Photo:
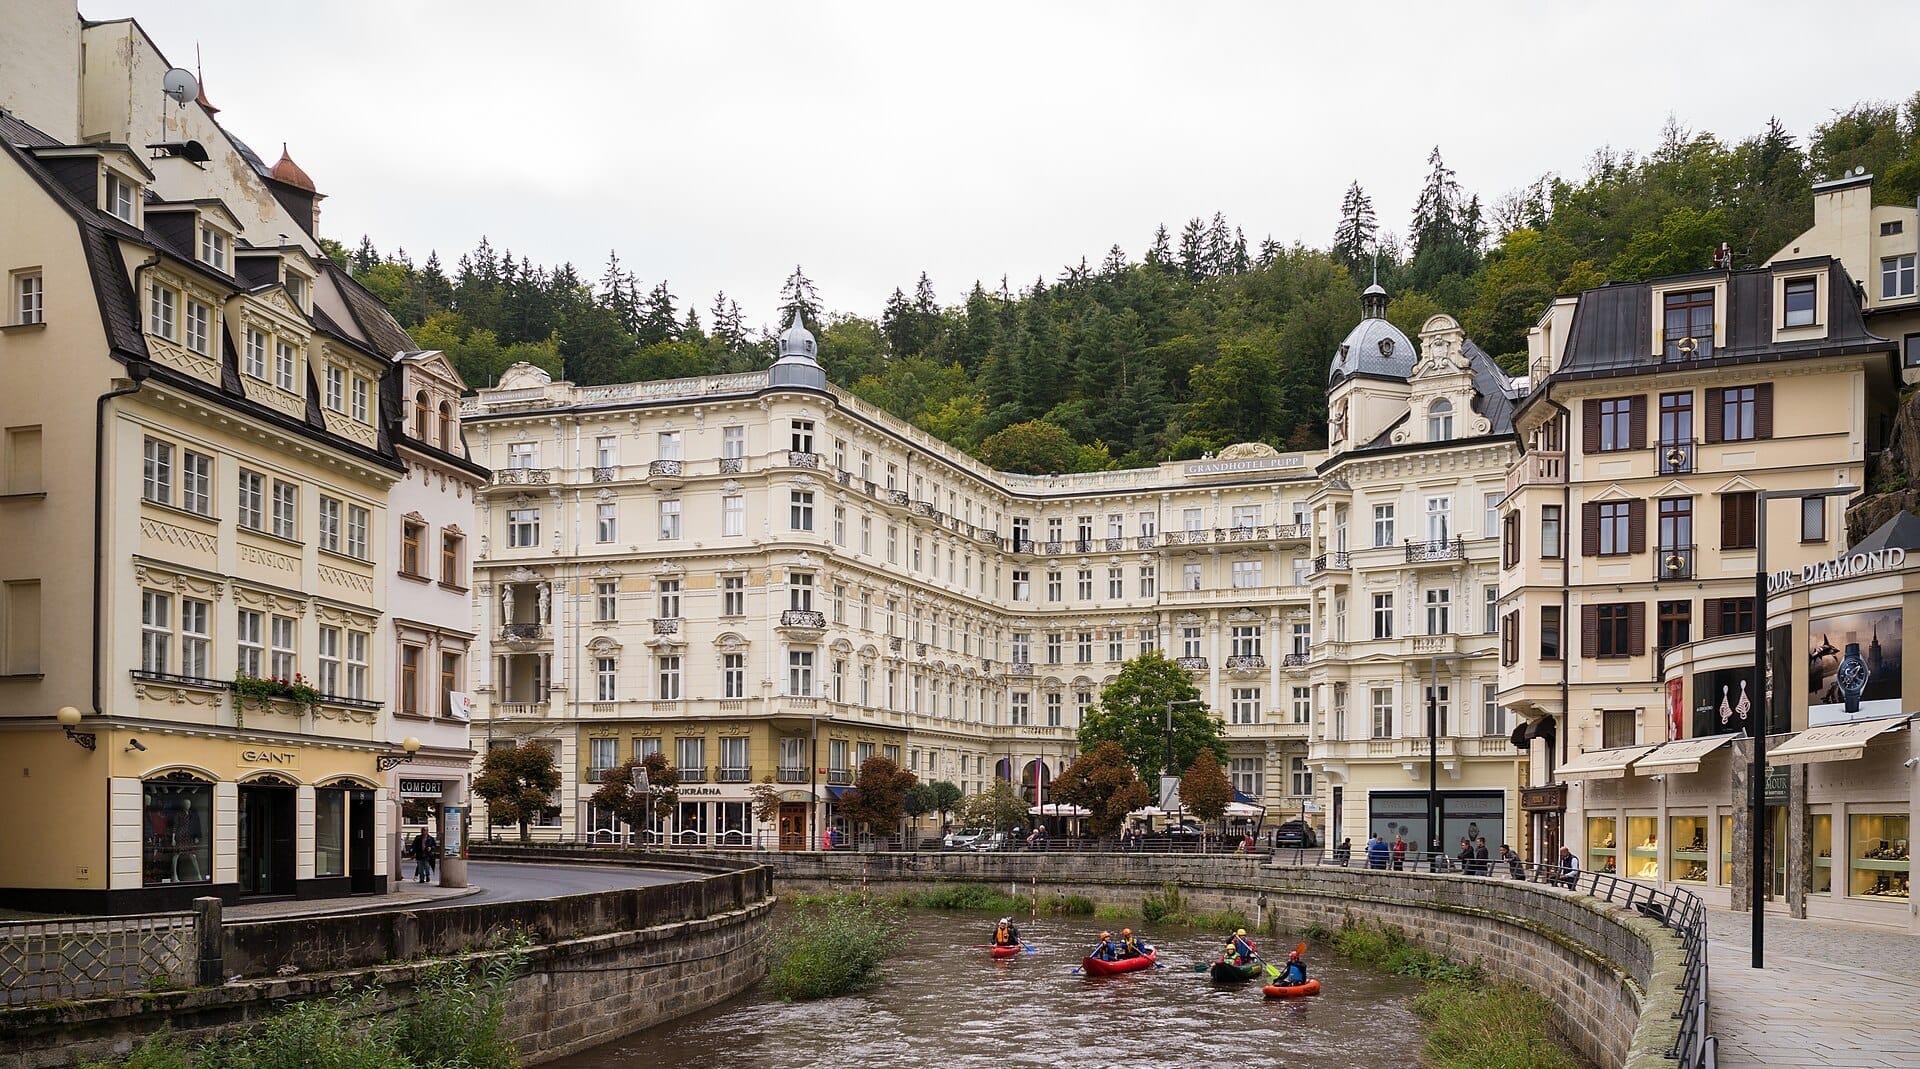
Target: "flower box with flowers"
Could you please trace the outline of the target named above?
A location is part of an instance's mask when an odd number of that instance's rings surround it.
[[[288,711],[276,709],[274,702],[289,703],[311,713],[321,700],[323,694],[301,674],[296,673],[291,679],[259,677],[241,674],[235,677],[232,687],[237,711],[244,712],[249,703],[263,712]],[[298,715],[298,710],[292,710],[293,715]]]

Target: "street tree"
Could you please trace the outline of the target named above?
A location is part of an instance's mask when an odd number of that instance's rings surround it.
[[[1102,690],[1099,702],[1088,711],[1077,734],[1082,752],[1089,752],[1105,741],[1117,743],[1144,783],[1154,783],[1163,770],[1186,768],[1202,750],[1212,751],[1218,759],[1226,756],[1223,720],[1203,703],[1174,705],[1171,718],[1171,769],[1167,761],[1169,703],[1197,703],[1201,694],[1186,671],[1157,651],[1148,651],[1125,663],[1115,680]]]
[[[959,786],[950,781],[942,780],[933,782],[928,786],[933,793],[933,805],[931,809],[940,819],[943,825],[949,822],[951,815],[957,811],[963,800],[963,792]]]
[[[472,781],[472,791],[488,803],[488,821],[494,825],[518,825],[520,840],[530,839],[529,828],[536,819],[558,814],[558,806],[553,804],[552,796],[561,786],[561,774],[555,765],[552,750],[536,742],[530,741],[520,745],[489,750],[483,762],[482,773]]]
[[[663,753],[657,751],[603,771],[600,785],[589,799],[591,804],[606,809],[631,828],[642,829],[653,827],[653,818],[670,815],[677,800],[677,773],[668,763]]]
[[[1201,749],[1180,780],[1180,799],[1183,806],[1205,821],[1215,821],[1222,817],[1228,804],[1232,801],[1232,787],[1213,750]]]
[[[1152,796],[1119,744],[1108,740],[1079,756],[1054,780],[1051,793],[1056,801],[1062,801],[1088,809],[1087,826],[1096,835],[1111,834],[1122,826],[1128,813],[1148,805]]]
[[[982,827],[1005,831],[1019,826],[1027,817],[1028,806],[1015,791],[1012,785],[1004,780],[996,780],[990,789],[972,795],[967,800],[962,813],[963,822],[970,827]]]
[[[850,822],[866,825],[869,830],[897,828],[905,811],[907,794],[918,781],[913,773],[900,768],[890,759],[877,755],[862,763],[856,775],[854,786],[841,798],[840,811]]]

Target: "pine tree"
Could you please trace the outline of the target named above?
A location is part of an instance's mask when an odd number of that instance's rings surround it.
[[[784,283],[781,291],[780,322],[778,326],[782,330],[790,323],[796,311],[800,313],[806,325],[815,330],[821,329],[821,309],[814,285],[805,275],[800,265],[796,265],[795,270]]]
[[[1124,253],[1117,243],[1111,246],[1101,266],[1101,276],[1108,281],[1116,280],[1125,273],[1128,267],[1128,262]]]
[[[598,294],[600,303],[614,313],[617,319],[628,332],[637,334],[639,329],[639,305],[634,299],[634,281],[631,275],[623,269],[615,251],[610,250],[606,268],[598,284]]]
[[[894,357],[904,357],[918,352],[916,319],[903,291],[896,287],[888,297],[881,314],[881,328]]]
[[[1223,213],[1216,212],[1207,231],[1204,246],[1205,273],[1213,278],[1230,273],[1233,260],[1232,238]]]
[[[1204,277],[1206,270],[1205,243],[1205,228],[1201,219],[1194,217],[1184,227],[1180,241],[1179,262],[1182,272],[1189,281],[1197,281]]]
[[[378,252],[368,236],[363,235],[361,243],[352,255],[350,263],[350,273],[357,277],[371,270],[380,260]]]
[[[720,291],[716,295],[711,311],[713,325],[712,336],[728,353],[739,352],[745,341],[745,334],[737,303],[729,301],[724,292]]]
[[[650,290],[640,310],[638,330],[634,332],[635,338],[643,348],[660,342],[674,340],[679,336],[679,322],[667,281],[663,280]]]
[[[1430,170],[1412,212],[1411,229],[1413,255],[1417,258],[1424,250],[1456,241],[1460,237],[1458,221],[1460,190],[1454,171],[1446,166],[1437,145],[1431,150],[1428,160]]]
[[[1338,261],[1346,265],[1350,271],[1357,271],[1372,248],[1378,227],[1373,204],[1356,180],[1350,186],[1343,198],[1340,211],[1340,220],[1335,229],[1331,255]]]
[[[1164,271],[1173,271],[1173,259],[1170,247],[1170,237],[1166,225],[1162,224],[1157,227],[1151,243],[1145,254],[1144,261],[1147,265]]]

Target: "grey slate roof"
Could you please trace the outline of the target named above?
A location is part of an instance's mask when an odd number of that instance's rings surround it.
[[[1850,553],[1873,552],[1891,548],[1898,548],[1910,551],[1920,550],[1920,516],[1902,511],[1891,518],[1852,547]]]
[[[1493,358],[1469,338],[1462,347],[1468,359],[1475,395],[1473,402],[1474,409],[1489,420],[1491,434],[1500,435],[1513,433],[1514,398],[1508,394],[1510,379]]]
[[[1352,329],[1336,351],[1329,375],[1329,386],[1351,376],[1364,375],[1404,380],[1410,376],[1416,348],[1406,335],[1385,318],[1362,318]],[[1389,351],[1382,352],[1383,341]]]

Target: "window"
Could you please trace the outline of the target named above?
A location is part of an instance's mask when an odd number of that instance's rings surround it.
[[[659,536],[661,540],[678,540],[681,536],[681,502],[676,499],[659,501]]]
[[[169,654],[172,634],[171,595],[152,591],[142,591],[141,652],[141,669],[146,672],[164,674],[169,672]]]
[[[1373,639],[1390,639],[1394,637],[1393,618],[1393,595],[1389,593],[1377,593],[1372,595]]]
[[[368,559],[368,544],[370,521],[370,512],[366,507],[349,505],[347,509],[347,527],[346,554],[362,561]]]
[[[420,558],[421,540],[425,532],[423,525],[409,521],[403,521],[400,569],[403,573],[416,576],[423,575]],[[322,497],[322,510],[324,515],[329,499]]]
[[[1706,599],[1703,606],[1704,638],[1710,638],[1740,634],[1752,634],[1754,627],[1754,599],[1750,596],[1743,597],[1717,598]]]
[[[174,475],[173,446],[169,443],[148,437],[144,442],[143,457],[143,496],[146,501],[161,504],[171,504]]]
[[[1662,498],[1657,501],[1658,546],[1663,555],[1671,556],[1677,552],[1689,552],[1693,545],[1693,500],[1689,497]],[[1677,570],[1671,560],[1662,565],[1668,575]],[[1682,565],[1690,565],[1691,561],[1681,561]]]
[[[283,284],[289,298],[295,306],[305,310],[306,306],[307,280],[303,277],[288,270],[284,275]]]
[[[341,693],[341,629],[333,626],[321,626],[318,631],[317,659],[318,669],[317,687],[323,694],[336,695]]]
[[[811,532],[814,528],[814,494],[810,491],[790,491],[790,530]],[[916,549],[920,541],[916,539]]]
[[[1810,326],[1816,324],[1816,311],[1815,307],[1817,287],[1816,279],[1812,277],[1787,279],[1784,284],[1784,327]]]
[[[1663,336],[1666,359],[1703,358],[1711,356],[1714,344],[1714,289],[1691,290],[1663,294],[1664,317],[1663,322]]]
[[[1560,660],[1561,655],[1561,637],[1562,623],[1560,606],[1542,606],[1540,610],[1540,659],[1544,661]]]
[[[1880,223],[1880,236],[1890,236],[1897,235],[1903,232],[1903,221],[1896,220]]]
[[[1602,710],[1602,749],[1612,749],[1634,745],[1636,741],[1638,714],[1636,710]]]
[[[341,551],[341,502],[337,499],[322,495],[318,501],[318,531],[320,547],[324,550],[337,553]],[[406,547],[403,540],[402,570],[407,572],[406,559]],[[402,530],[409,530],[417,535],[419,528],[410,524]]]
[[[1063,653],[1063,635],[1058,632],[1049,632],[1046,636],[1046,663],[1050,665],[1057,665],[1062,663]]]
[[[1230,690],[1230,723],[1237,725],[1254,725],[1260,723],[1261,715],[1261,688],[1235,688]]]
[[[229,242],[226,234],[210,227],[202,226],[200,230],[200,257],[202,261],[223,272],[227,270]]]
[[[679,700],[681,693],[682,659],[680,655],[674,654],[657,656],[657,689],[655,697],[660,700]]]
[[[1197,591],[1203,588],[1202,564],[1189,562],[1182,565],[1182,574],[1181,589],[1191,591]]]
[[[1062,583],[1060,571],[1048,571],[1046,581],[1047,600],[1051,602],[1061,601]]]
[[[1296,797],[1310,797],[1314,791],[1314,777],[1305,757],[1294,756],[1289,759],[1289,794]]]
[[[267,375],[266,366],[266,356],[268,345],[267,335],[259,330],[249,328],[246,332],[243,370],[246,375],[256,379],[265,380]]]
[[[1597,554],[1603,556],[1629,554],[1633,547],[1632,530],[1633,506],[1637,502],[1621,501],[1610,501],[1590,504],[1596,518]]]
[[[1425,593],[1427,635],[1443,635],[1449,633],[1450,598],[1451,590],[1446,588],[1430,588]]]
[[[1909,253],[1881,259],[1881,299],[1892,299],[1915,296],[1916,254]]]
[[[1634,428],[1639,398],[1613,398],[1587,403],[1597,405],[1598,415],[1596,450],[1603,452],[1636,449]]]
[[[1625,658],[1641,654],[1644,603],[1610,603],[1585,607],[1585,656],[1602,658]]]
[[[745,614],[744,597],[744,577],[736,575],[721,577],[721,592],[722,596],[721,615],[729,617],[741,616]]]
[[[722,698],[736,700],[745,698],[745,654],[729,653],[722,656]]]
[[[1806,498],[1801,500],[1801,541],[1806,542],[1825,542],[1827,537],[1827,501],[1823,498]]]
[[[273,486],[272,503],[272,516],[273,534],[282,538],[292,540],[298,537],[297,512],[297,500],[298,488],[293,484],[276,479]]]
[[[213,879],[213,785],[209,783],[168,781],[142,783],[143,811],[140,816],[142,835],[143,881],[145,885],[208,883]]]
[[[462,536],[443,532],[440,557],[441,567],[441,582],[444,586],[457,587],[464,585],[460,582],[460,565]]]
[[[105,205],[108,212],[125,223],[136,224],[137,191],[133,183],[114,172],[108,171],[105,176]]]
[[[210,623],[212,606],[210,602],[189,598],[182,598],[180,604],[180,673],[188,676],[207,678],[209,674]]]
[[[1395,506],[1390,505],[1374,505],[1373,510],[1373,546],[1377,548],[1392,546],[1394,539]]]
[[[346,634],[347,644],[347,672],[345,697],[364,700],[367,696],[369,671],[368,654],[370,636],[367,632],[348,630]]]
[[[1259,625],[1233,625],[1230,634],[1230,652],[1233,657],[1262,657],[1263,637],[1263,628]]]
[[[790,572],[788,576],[789,609],[799,611],[811,611],[813,607],[814,575],[806,572]]]
[[[1506,712],[1497,699],[1497,684],[1485,681],[1482,685],[1482,717],[1481,734],[1488,737],[1508,735]]]
[[[1371,738],[1389,738],[1393,736],[1394,705],[1392,688],[1371,688]]]
[[[265,529],[264,498],[264,475],[243,469],[239,472],[236,507],[238,525],[246,529],[260,531]]]
[[[538,546],[540,542],[540,509],[511,509],[507,511],[508,544],[510,548],[529,548]]]
[[[1753,492],[1736,492],[1721,494],[1721,550],[1756,548],[1757,542],[1757,494]]]
[[[692,771],[703,780],[705,771],[704,756],[704,737],[676,737],[675,763],[678,768]]]
[[[596,542],[604,544],[616,541],[618,524],[617,511],[617,504],[612,502],[604,502],[596,504]]]
[[[1543,559],[1559,559],[1562,555],[1562,505],[1543,505],[1541,509],[1540,528],[1541,548],[1540,552]]]
[[[344,412],[345,400],[345,371],[336,365],[330,365],[325,369],[324,380],[324,404],[330,410],[336,412]]]
[[[1424,688],[1425,709],[1432,712],[1435,733],[1440,736],[1447,736],[1451,734],[1449,729],[1450,709],[1450,686],[1441,684],[1437,689],[1430,685]]]
[[[296,673],[297,654],[296,645],[296,619],[273,614],[270,619],[271,658],[270,665],[273,679],[292,680]]]
[[[1030,711],[1031,695],[1027,692],[1013,692],[1010,699],[1009,724],[1013,726],[1025,726],[1031,723]]]
[[[603,702],[617,701],[617,660],[611,657],[599,657],[595,659],[596,701]]]
[[[1123,577],[1125,572],[1121,567],[1109,567],[1107,581],[1108,592],[1107,597],[1111,599],[1120,599],[1124,597]]]
[[[1107,635],[1107,658],[1108,662],[1118,662],[1124,660],[1124,630],[1108,630]]]
[[[1484,516],[1484,523],[1482,536],[1488,538],[1497,537],[1500,528],[1499,505],[1504,495],[1499,492],[1487,492],[1483,494]]]
[[[264,677],[263,613],[245,609],[237,611],[236,617],[237,675]]]
[[[1203,510],[1199,508],[1184,508],[1182,514],[1183,530],[1187,532],[1193,532],[1201,530],[1204,522],[1203,517]]]
[[[1428,407],[1427,416],[1428,441],[1441,442],[1450,440],[1453,436],[1453,407],[1450,401],[1444,398],[1434,400]]]
[[[154,283],[150,291],[149,319],[148,332],[156,336],[169,340],[175,339],[177,297],[174,290]]]
[[[44,322],[44,277],[38,272],[16,274],[14,284],[16,323],[20,325],[32,325]]]
[[[212,329],[212,311],[205,303],[189,298],[186,303],[186,325],[185,344],[192,351],[199,354],[206,355],[210,353],[210,340]]]
[[[677,430],[667,432],[659,432],[657,436],[658,459],[665,460],[682,460],[682,433]]]
[[[728,460],[738,460],[744,456],[744,427],[735,425],[723,427],[723,435],[721,457]]]
[[[284,341],[276,340],[275,347],[274,372],[275,385],[285,391],[296,392],[296,351],[294,346]],[[423,432],[422,439],[426,437]]]
[[[618,583],[614,581],[596,581],[594,585],[595,597],[595,620],[599,622],[613,622],[618,620]]]
[[[460,689],[460,654],[452,652],[442,652],[441,657],[441,668],[439,692],[441,717],[452,719],[458,718],[459,714],[454,705],[452,695]]]
[[[1262,562],[1258,560],[1237,560],[1232,562],[1232,585],[1234,589],[1251,589],[1261,585]]]
[[[678,619],[681,615],[681,581],[677,579],[660,579],[657,586],[657,617],[665,619]]]
[[[1229,764],[1232,790],[1257,799],[1263,792],[1262,760],[1258,758],[1232,758]]]
[[[1142,565],[1139,572],[1140,597],[1145,598],[1155,597],[1157,589],[1157,565]]]
[[[1076,594],[1078,599],[1084,601],[1093,600],[1093,572],[1089,569],[1080,569],[1077,574]]]
[[[1498,599],[1499,593],[1497,585],[1486,585],[1484,589],[1484,606],[1483,633],[1492,634],[1498,630]]]
[[[1030,571],[1016,569],[1012,573],[1012,596],[1015,601],[1030,601]]]
[[[809,453],[813,452],[813,438],[814,424],[812,420],[792,419],[790,423],[790,448],[792,452]]]
[[[835,544],[842,547],[846,546],[846,512],[844,506],[836,505],[833,510],[833,540]],[[950,552],[949,565],[949,579],[952,579],[951,556]]]
[[[1673,649],[1690,641],[1691,601],[1661,601],[1657,607],[1657,648],[1662,651]]]

